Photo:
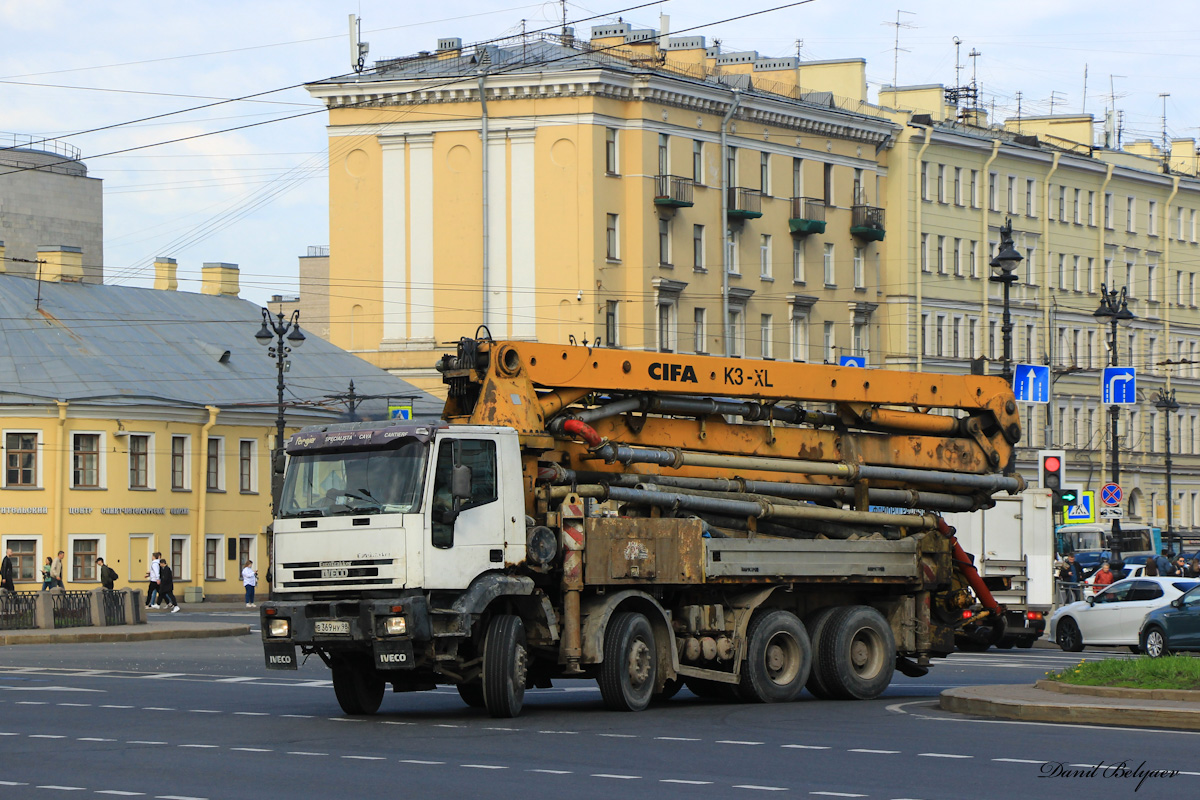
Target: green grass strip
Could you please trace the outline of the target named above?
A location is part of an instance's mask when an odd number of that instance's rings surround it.
[[[1155,659],[1147,657],[1127,659],[1109,659],[1098,661],[1082,661],[1076,666],[1046,673],[1046,679],[1075,685],[1121,687],[1127,688],[1200,690],[1200,659],[1186,654],[1178,654]]]

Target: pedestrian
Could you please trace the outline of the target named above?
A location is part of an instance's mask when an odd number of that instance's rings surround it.
[[[51,572],[51,576],[53,583],[52,588],[64,588],[63,578],[62,580],[63,563],[65,555],[64,551],[60,550],[52,563]]]
[[[1059,570],[1059,580],[1065,593],[1066,602],[1073,602],[1082,600],[1082,590],[1079,585],[1083,582],[1082,568],[1076,561],[1073,553],[1068,553],[1065,561]]]
[[[1111,569],[1109,562],[1105,561],[1101,565],[1094,577],[1094,585],[1098,588],[1106,586],[1114,582],[1115,576]]]
[[[105,564],[104,559],[101,557],[96,559],[96,566],[99,579],[104,589],[111,591],[115,590],[115,580],[119,578],[116,572]]]
[[[161,605],[165,600],[165,604],[171,607],[171,613],[177,613],[180,609],[176,601],[173,589],[173,572],[165,559],[160,559],[159,584],[158,590]]]
[[[1188,573],[1188,569],[1186,559],[1180,554],[1175,561],[1174,570],[1174,575],[1177,577],[1186,577]]]
[[[1188,577],[1193,578],[1200,578],[1200,556],[1193,557],[1189,564]]]
[[[49,590],[53,585],[53,580],[51,573],[53,560],[51,556],[46,556],[45,562],[41,568],[42,578],[42,585],[41,590],[44,591]]]
[[[255,589],[258,580],[257,571],[253,569],[253,562],[248,559],[241,573],[245,590],[246,607],[255,608],[254,598],[255,594]]]
[[[160,568],[159,560],[161,557],[161,552],[154,552],[146,576],[149,582],[147,591],[146,608],[159,609],[158,601]]]
[[[1157,559],[1149,557],[1145,563],[1145,568],[1143,573],[1143,577],[1157,577],[1159,574],[1157,563]]]
[[[1156,565],[1158,576],[1167,577],[1171,576],[1173,569],[1172,563],[1169,557],[1169,549],[1163,548],[1160,555],[1154,559]]]
[[[15,592],[13,569],[12,552],[12,548],[6,548],[4,557],[0,564],[0,589],[4,589],[10,592]]]

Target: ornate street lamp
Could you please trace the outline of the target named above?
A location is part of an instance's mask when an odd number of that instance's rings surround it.
[[[1093,316],[1102,324],[1108,323],[1111,327],[1111,339],[1109,344],[1111,352],[1111,366],[1118,367],[1117,332],[1118,326],[1128,326],[1136,317],[1128,308],[1127,287],[1122,287],[1119,292],[1115,288],[1110,291],[1102,282],[1100,304]],[[1119,441],[1118,436],[1119,405],[1114,403],[1110,407],[1112,451],[1112,482],[1119,485],[1120,481]],[[1119,548],[1121,531],[1119,518],[1114,517],[1112,525],[1113,548]]]
[[[995,273],[987,280],[1003,284],[1003,312],[1002,327],[1003,359],[1002,376],[1011,384],[1013,376],[1012,363],[1012,333],[1013,327],[1010,314],[1010,287],[1018,279],[1015,272],[1022,257],[1013,246],[1011,220],[1007,218],[1005,224],[1000,230],[1000,240],[998,253],[989,263]]]
[[[1169,547],[1173,542],[1174,537],[1173,528],[1173,498],[1170,420],[1174,413],[1179,410],[1180,406],[1176,400],[1174,389],[1168,390],[1160,389],[1156,398],[1155,407],[1164,413],[1165,431],[1165,457],[1167,500],[1167,522],[1166,539]],[[1182,545],[1181,540],[1175,548],[1175,552],[1180,552]]]
[[[273,513],[277,515],[281,498],[284,451],[285,410],[284,401],[284,372],[288,365],[288,357],[294,348],[300,347],[306,339],[299,326],[300,311],[295,309],[289,319],[280,311],[274,320],[268,309],[262,308],[262,326],[254,337],[260,344],[268,347],[268,357],[276,361],[277,375],[277,398],[276,445],[272,453],[271,468],[271,482]]]

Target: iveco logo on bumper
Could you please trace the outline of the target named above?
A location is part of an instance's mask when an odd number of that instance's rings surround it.
[[[293,656],[289,655],[271,655],[267,657],[270,664],[293,664]]]
[[[380,663],[405,663],[407,660],[407,653],[379,653],[378,656]]]
[[[653,380],[665,381],[698,383],[693,366],[673,363],[654,362],[648,368],[649,375]]]

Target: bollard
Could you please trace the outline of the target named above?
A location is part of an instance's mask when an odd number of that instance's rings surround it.
[[[101,627],[106,625],[106,618],[104,610],[104,588],[96,588],[88,591],[89,600],[90,624],[94,627]]]
[[[128,589],[122,591],[125,610],[125,614],[126,624],[143,624],[146,622],[142,597],[142,590],[138,589]]]
[[[61,590],[55,590],[43,592],[39,592],[36,603],[35,616],[35,624],[38,629],[54,629],[53,592]]]

